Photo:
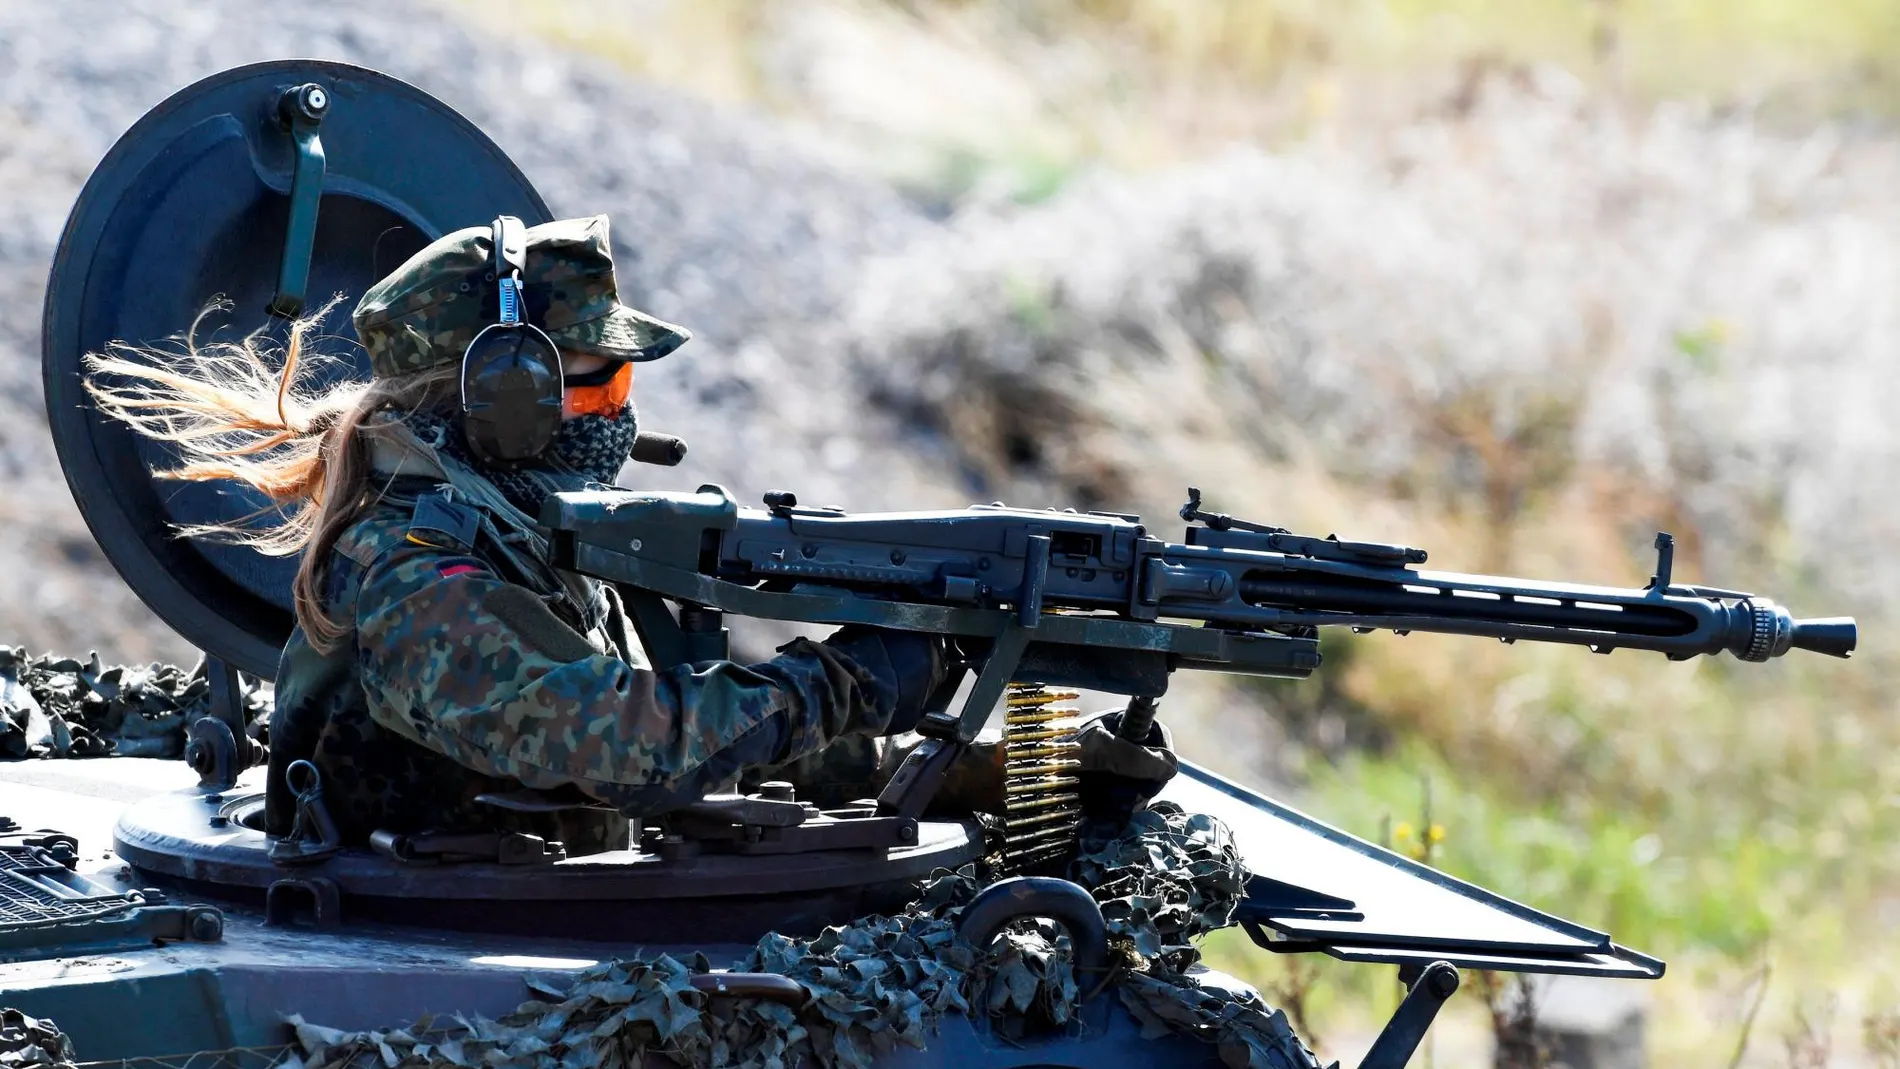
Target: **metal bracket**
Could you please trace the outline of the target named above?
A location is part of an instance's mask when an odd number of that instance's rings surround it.
[[[306,83],[283,92],[276,113],[289,130],[295,146],[288,218],[276,293],[268,308],[271,314],[292,319],[303,311],[326,167],[325,153],[317,131],[330,106],[330,92],[318,83]]]
[[[206,676],[209,713],[189,725],[184,757],[199,776],[199,787],[208,792],[221,792],[231,788],[241,771],[263,761],[267,750],[249,737],[244,708],[244,684],[236,667],[219,657],[207,655],[196,670]]]
[[[1017,621],[1023,629],[1035,629],[1040,621],[1053,541],[1049,534],[1031,534],[1026,539],[1024,580],[1017,605]]]
[[[369,842],[373,851],[396,862],[412,865],[427,865],[465,861],[484,862],[505,865],[534,865],[566,860],[567,854],[563,843],[549,841],[538,835],[515,832],[444,833],[428,832],[407,835],[379,829],[371,834]]]
[[[1248,879],[1244,898],[1237,912],[1237,918],[1257,945],[1270,951],[1283,952],[1284,940],[1275,940],[1261,925],[1261,919],[1267,917],[1291,917],[1335,921],[1361,921],[1365,918],[1353,901],[1255,873]]]
[[[24,833],[12,831],[0,833],[0,963],[130,949],[176,941],[212,942],[223,938],[223,914],[215,906],[171,904],[159,890],[120,891],[74,871],[77,840],[59,832]]]
[[[951,718],[941,708],[927,713],[918,730],[927,737],[910,752],[878,797],[878,814],[915,820],[920,817],[955,761],[973,741],[1021,663],[1031,641],[1032,631],[1013,618],[993,641],[959,716]],[[946,704],[953,694],[954,686],[948,682],[940,692]]]
[[[774,782],[763,785],[759,795],[713,795],[662,816],[652,835],[642,834],[642,848],[661,855],[696,856],[701,850],[746,855],[788,854],[830,850],[899,849],[916,845],[919,835],[918,820],[859,808],[823,811],[795,800],[790,783]]]
[[[975,739],[984,721],[997,704],[1020,664],[1032,638],[1030,630],[1013,621],[995,638],[957,721],[956,739],[966,745]]]
[[[1409,991],[1360,1064],[1360,1069],[1404,1069],[1443,1005],[1459,987],[1458,969],[1445,962],[1437,961],[1425,967],[1411,985]]]
[[[920,817],[956,759],[968,748],[958,741],[926,737],[908,754],[877,799],[877,810],[882,815],[914,820]]]
[[[276,927],[285,927],[294,924],[300,913],[299,907],[307,907],[307,914],[318,929],[327,930],[339,927],[342,921],[339,889],[333,881],[322,877],[295,877],[274,881],[267,887],[265,902],[265,925]]]
[[[188,726],[184,756],[187,762],[199,775],[199,788],[210,793],[220,793],[233,787],[237,776],[238,744],[227,724],[220,718],[214,715],[199,718]]]

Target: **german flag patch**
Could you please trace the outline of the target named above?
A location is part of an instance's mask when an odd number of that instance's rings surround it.
[[[468,574],[484,572],[486,568],[478,562],[465,558],[452,558],[438,562],[436,566],[440,576],[446,579]]]

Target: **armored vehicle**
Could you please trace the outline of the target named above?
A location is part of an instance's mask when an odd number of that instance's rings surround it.
[[[160,102],[108,152],[74,206],[52,268],[43,319],[46,408],[69,485],[104,554],[155,614],[204,652],[210,711],[189,725],[185,763],[136,757],[10,764],[0,774],[0,1003],[59,1023],[86,1060],[263,1064],[289,1057],[299,1028],[391,1029],[430,1017],[464,1030],[561,993],[615,960],[695,962],[672,992],[698,1013],[741,1004],[782,1005],[784,1029],[803,1029],[813,990],[774,971],[715,968],[747,957],[768,933],[800,938],[902,909],[939,870],[1016,873],[980,888],[949,917],[977,962],[1010,925],[1048,920],[1076,962],[1072,1012],[1048,1028],[1002,1030],[983,1009],[940,1014],[921,1044],[878,1048],[876,1065],[1141,1066],[1222,1064],[1211,1028],[1158,1029],[1109,992],[1112,918],[1059,864],[1075,850],[1066,769],[1043,714],[1064,685],[1130,696],[1129,721],[1150,715],[1171,671],[1196,668],[1298,678],[1317,668],[1320,625],[1426,630],[1761,660],[1797,647],[1844,655],[1854,646],[1852,621],[1796,621],[1764,598],[1672,583],[1666,545],[1649,589],[1626,591],[1418,571],[1419,550],[1304,537],[1185,506],[1186,544],[1159,541],[1135,517],[988,507],[953,513],[850,516],[769,494],[765,509],[742,509],[716,486],[682,494],[563,495],[542,519],[560,534],[564,566],[625,584],[644,640],[662,665],[724,655],[723,613],[934,629],[969,640],[971,681],[959,714],[946,701],[926,721],[928,739],[882,797],[822,810],[777,781],[711,797],[648,826],[624,849],[579,856],[535,835],[378,835],[344,843],[327,815],[315,766],[246,717],[246,695],[271,679],[291,623],[292,561],[175,535],[178,524],[241,520],[266,506],[241,488],[155,480],[166,452],[99,414],[82,389],[82,356],[118,340],[155,345],[188,329],[212,297],[229,299],[235,323],[272,328],[335,293],[348,300],[437,236],[508,213],[533,224],[552,217],[535,188],[499,147],[437,99],[379,72],[327,61],[278,61],[228,70]],[[1397,966],[1410,991],[1363,1065],[1401,1067],[1466,968],[1655,979],[1664,964],[1586,927],[1517,904],[1345,833],[1188,762],[1160,800],[1224,823],[1249,876],[1222,911],[1268,953],[1312,953]],[[1002,829],[923,814],[944,762],[999,710],[1035,750],[1011,772],[1022,803]],[[1265,1007],[1246,984],[1195,968],[1190,983],[1208,1022]],[[367,377],[367,360],[349,338],[322,338],[332,375]],[[267,791],[295,799],[296,828],[273,838],[262,823]],[[1294,1042],[1257,1055],[1256,1064],[1311,1065],[1312,1056]],[[677,462],[683,443],[648,437],[636,458]],[[485,799],[502,808],[556,805],[524,792]]]

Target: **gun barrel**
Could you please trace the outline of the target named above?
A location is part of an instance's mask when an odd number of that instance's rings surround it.
[[[1554,590],[1540,592],[1534,601],[1492,592],[1513,588],[1489,583],[1457,583],[1434,580],[1427,586],[1410,586],[1401,580],[1355,580],[1323,575],[1284,579],[1249,576],[1239,582],[1240,595],[1249,603],[1323,612],[1382,614],[1527,625],[1663,637],[1688,635],[1697,629],[1698,620],[1676,604],[1650,602],[1636,594],[1611,604]],[[1520,590],[1536,589],[1520,581],[1509,581]],[[1455,596],[1461,591],[1485,596]]]
[[[1744,661],[1767,661],[1796,648],[1846,658],[1856,646],[1857,630],[1852,618],[1797,620],[1771,600],[1752,595],[1713,596],[1696,588],[1670,588],[1668,593],[1548,584],[1505,577],[1406,572],[1331,563],[1303,573],[1255,571],[1237,578],[1239,598],[1251,605],[1278,611],[1304,623],[1430,631],[1578,644],[1606,651],[1618,648],[1648,649],[1679,658],[1729,651]]]
[[[1792,623],[1790,643],[1792,647],[1842,658],[1848,658],[1857,646],[1857,625],[1852,617],[1831,617],[1796,620]]]

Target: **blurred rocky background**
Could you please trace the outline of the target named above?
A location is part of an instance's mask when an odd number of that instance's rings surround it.
[[[1678,578],[1770,593],[1807,615],[1859,614],[1863,649],[1852,662],[1695,663],[1424,636],[1331,636],[1322,677],[1294,685],[1184,683],[1165,705],[1189,757],[1288,795],[1315,814],[1669,959],[1643,1038],[1653,1065],[1892,1065],[1900,1028],[1900,772],[1894,594],[1900,581],[1900,6],[1844,0],[438,0],[259,5],[235,0],[0,0],[0,470],[0,641],[114,662],[197,659],[128,593],[94,546],[60,478],[40,403],[38,315],[47,268],[72,199],[109,145],[145,110],[188,82],[240,63],[305,54],[366,64],[417,84],[466,114],[509,151],[559,214],[610,213],[627,288],[648,308],[697,332],[688,349],[639,373],[644,420],[692,442],[683,470],[627,472],[646,483],[722,482],[749,499],[771,486],[853,509],[962,505],[974,500],[1140,511],[1168,534],[1187,484],[1205,488],[1211,507],[1306,530],[1425,545],[1439,567],[1640,586],[1658,528],[1678,536]],[[1262,958],[1234,939],[1215,956],[1294,1007],[1319,1048],[1351,1063],[1397,996],[1387,971]],[[1492,1026],[1479,997],[1463,995],[1437,1055],[1463,1065],[1460,1034]]]

